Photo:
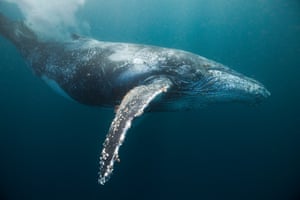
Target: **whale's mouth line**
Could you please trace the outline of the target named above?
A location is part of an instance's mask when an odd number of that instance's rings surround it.
[[[254,104],[261,102],[266,98],[270,96],[270,92],[264,87],[264,85],[253,79],[232,70],[226,67],[221,66],[218,66],[207,69],[207,73],[197,82],[190,85],[190,89],[186,93],[189,95],[196,97],[200,97],[204,99],[209,102],[242,102]]]

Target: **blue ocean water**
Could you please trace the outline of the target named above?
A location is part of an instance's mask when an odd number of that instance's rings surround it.
[[[215,200],[225,199],[236,200],[295,200],[300,199],[300,106],[299,81],[300,69],[300,2],[296,0],[255,0],[246,2],[241,0],[191,0],[187,1],[171,0],[113,0],[107,1],[87,0],[84,6],[78,11],[77,16],[87,22],[90,27],[86,34],[99,40],[125,42],[141,43],[187,50],[220,62],[262,82],[273,95],[259,106],[251,106],[231,104],[210,106],[199,111],[163,113],[148,113],[141,123],[129,130],[126,140],[120,151],[121,163],[117,165],[111,180],[105,186],[97,185],[98,159],[104,138],[114,114],[112,110],[84,106],[67,100],[56,94],[38,78],[34,76],[14,46],[4,38],[0,37],[0,200],[27,199],[35,200],[70,199],[190,199]],[[0,1],[0,11],[16,17],[21,15],[16,6]]]

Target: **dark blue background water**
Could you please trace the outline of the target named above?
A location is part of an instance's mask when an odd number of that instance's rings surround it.
[[[166,113],[150,113],[136,126],[130,130],[120,152],[121,163],[117,165],[112,179],[104,186],[97,185],[98,158],[102,143],[114,114],[112,110],[84,106],[67,100],[57,95],[39,79],[33,75],[13,45],[0,36],[0,200],[25,199],[38,200],[71,199],[192,199],[215,200],[219,199],[241,200],[259,199],[270,200],[300,200],[300,96],[299,92],[300,80],[300,2],[296,0],[190,0],[186,1],[174,0],[117,0],[103,1],[89,0],[78,15],[91,25],[90,36],[102,40],[141,43],[183,49],[205,56],[225,64],[264,83],[273,95],[269,99],[257,107],[233,104],[212,106],[199,111]],[[0,2],[2,12],[16,12],[16,8]]]

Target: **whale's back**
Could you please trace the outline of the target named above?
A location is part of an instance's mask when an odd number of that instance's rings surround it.
[[[22,21],[13,21],[4,16],[1,12],[0,14],[0,33],[1,35],[9,40],[15,45],[22,51],[32,47],[38,41],[37,37],[33,31]]]

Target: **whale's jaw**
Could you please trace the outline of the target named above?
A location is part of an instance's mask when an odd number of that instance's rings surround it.
[[[224,66],[219,66],[215,68],[208,69],[207,73],[204,78],[195,84],[193,90],[194,95],[196,94],[206,103],[231,102],[240,102],[250,104],[257,104],[269,97],[271,93],[259,82],[251,78],[247,77],[228,68]]]

